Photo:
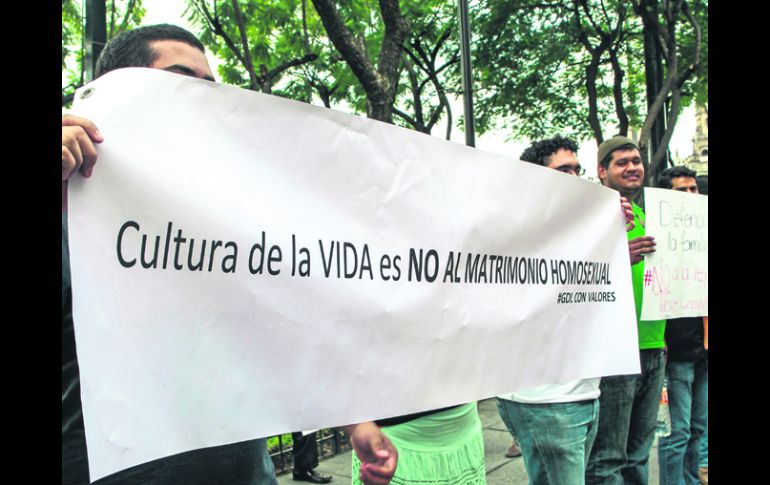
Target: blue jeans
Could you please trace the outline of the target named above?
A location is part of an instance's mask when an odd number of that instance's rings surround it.
[[[617,485],[630,484],[646,485],[648,481],[648,458],[654,438],[660,395],[662,390],[665,368],[663,348],[640,350],[641,374],[617,376],[602,377],[600,387],[601,394],[599,398],[601,410],[597,436],[589,460],[586,472],[586,483],[590,485],[599,484]]]
[[[670,437],[661,437],[659,443],[660,485],[699,485],[698,471],[700,455],[700,441],[707,428],[708,422],[708,359],[697,362],[668,362],[666,369],[668,384],[668,393],[672,427],[672,431]]]
[[[703,435],[700,440],[699,459],[699,467],[708,468],[708,422],[706,428]]]
[[[233,485],[278,485],[273,464],[268,452],[267,442],[265,438],[193,450],[139,465],[95,481],[92,485],[167,485],[171,484],[202,485],[222,484]]]
[[[582,485],[584,481],[586,463],[596,435],[599,416],[599,399],[578,402],[535,404],[526,404],[498,398],[497,403],[500,415],[509,430],[518,440],[529,479],[530,485]]]

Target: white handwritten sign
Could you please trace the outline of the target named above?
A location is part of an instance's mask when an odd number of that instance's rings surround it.
[[[88,85],[90,96],[77,100],[74,113],[93,120],[104,135],[93,177],[70,182],[70,237],[75,327],[91,478],[96,479],[136,464],[184,451],[292,431],[342,425],[462,403],[526,387],[594,376],[639,372],[635,316],[624,225],[616,192],[570,176],[371,120],[262,94],[151,69],[135,68],[112,72]]]
[[[644,294],[641,319],[646,320],[708,315],[708,197],[664,189],[645,188],[646,222],[646,234],[654,236],[657,243],[656,252],[645,257],[645,275]]]

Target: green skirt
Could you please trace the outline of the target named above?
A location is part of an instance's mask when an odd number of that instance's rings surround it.
[[[398,461],[395,475],[390,483],[394,485],[408,484],[437,485],[477,485],[486,483],[482,427],[477,408],[477,403],[473,402],[432,415],[424,416],[399,425],[383,427],[382,431],[391,441],[398,451]],[[363,485],[359,478],[360,460],[353,452],[352,483],[356,485]]]

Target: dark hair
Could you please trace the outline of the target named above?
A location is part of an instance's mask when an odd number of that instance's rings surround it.
[[[601,160],[600,165],[606,169],[607,169],[612,158],[612,154],[617,151],[639,150],[635,144],[631,143],[627,143],[617,147],[612,150]]]
[[[169,24],[160,24],[156,25],[145,26],[121,33],[106,44],[99,57],[95,69],[95,78],[115,69],[130,67],[147,67],[152,64],[158,55],[150,46],[152,42],[164,40],[173,40],[186,43],[200,50],[205,53],[205,49],[202,43],[190,32],[180,27]]]
[[[578,149],[578,145],[574,140],[557,135],[555,137],[535,142],[523,152],[520,158],[521,160],[545,166],[548,158],[559,150],[563,149],[577,153]]]
[[[701,195],[708,195],[708,175],[704,175],[702,176],[697,176],[696,178],[696,182],[698,186],[698,190]]]
[[[687,177],[696,179],[696,172],[684,166],[675,166],[667,169],[660,173],[657,183],[658,188],[672,189],[672,179],[680,177]]]

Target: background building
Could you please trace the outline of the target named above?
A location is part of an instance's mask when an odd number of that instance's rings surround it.
[[[682,161],[677,165],[684,165],[696,172],[698,176],[708,176],[708,106],[696,106],[696,133],[693,139],[693,153]]]

